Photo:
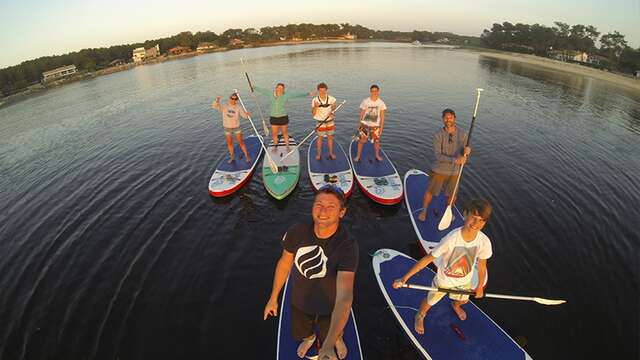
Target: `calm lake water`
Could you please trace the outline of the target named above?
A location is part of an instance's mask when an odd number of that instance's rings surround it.
[[[376,82],[388,107],[383,146],[401,174],[414,167],[425,169],[431,164],[431,135],[440,128],[440,111],[447,106],[456,109],[460,126],[468,128],[477,86],[485,88],[473,138],[474,154],[462,180],[460,201],[483,195],[495,205],[495,215],[485,229],[493,243],[494,255],[489,262],[488,291],[568,299],[565,306],[547,307],[538,304],[487,299],[475,302],[509,334],[520,341],[533,359],[638,358],[640,239],[640,95],[593,79],[482,57],[475,53],[392,44],[337,44],[253,49],[214,54],[148,66],[58,88],[0,111],[0,359],[274,359],[278,320],[261,320],[283,234],[292,223],[308,220],[313,194],[304,168],[298,188],[285,201],[273,201],[264,190],[259,171],[241,192],[218,201],[207,194],[208,179],[226,150],[219,113],[209,109],[213,98],[239,88],[250,110],[257,114],[256,104],[248,94],[239,57],[248,58],[255,83],[269,87],[281,80],[293,89],[310,91],[319,80],[327,82],[334,97],[348,101],[338,115],[337,140],[346,147],[355,127],[358,105]],[[418,357],[395,321],[378,288],[368,254],[387,246],[419,257],[416,238],[404,204],[388,207],[376,205],[356,189],[349,203],[345,224],[360,243],[361,259],[356,281],[354,307],[366,359],[413,359]],[[290,102],[291,133],[300,139],[311,130],[309,98]]]

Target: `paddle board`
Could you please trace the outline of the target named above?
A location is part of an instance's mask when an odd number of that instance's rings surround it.
[[[281,303],[278,334],[277,357],[278,360],[297,360],[301,359],[297,355],[297,349],[300,343],[293,338],[291,330],[291,294],[290,283],[292,280],[291,276],[285,285]],[[362,360],[362,352],[353,310],[351,310],[349,319],[343,331],[343,339],[348,350],[346,360]],[[307,354],[306,359],[318,359],[317,352],[320,345],[318,341],[311,348]]]
[[[259,140],[254,134],[243,139],[251,160],[248,164],[242,151],[237,143],[234,146],[235,161],[229,163],[230,156],[228,153],[218,164],[210,179],[208,187],[209,194],[215,197],[223,197],[231,194],[240,189],[243,185],[249,181],[263,152],[263,150]]]
[[[375,275],[382,293],[390,308],[404,331],[418,351],[425,359],[440,360],[459,359],[478,360],[501,359],[524,359],[531,360],[530,356],[503,330],[488,316],[472,302],[462,306],[468,316],[465,321],[460,321],[451,307],[451,301],[447,295],[430,309],[424,321],[425,335],[418,335],[414,329],[414,317],[421,302],[426,296],[425,291],[405,288],[392,289],[393,280],[401,278],[417,261],[397,251],[389,249],[380,249],[374,255],[372,261]],[[430,286],[435,273],[430,268],[425,268],[410,279],[411,284]]]
[[[278,173],[272,173],[267,156],[264,157],[262,165],[262,174],[264,186],[270,195],[279,200],[283,199],[291,193],[295,188],[298,182],[300,174],[300,158],[298,149],[294,149],[297,143],[292,137],[289,137],[290,150],[295,151],[284,159],[287,152],[284,140],[281,136],[276,147],[272,140],[267,148],[268,153],[278,167]]]
[[[361,190],[371,199],[381,204],[390,205],[399,203],[402,199],[403,193],[403,186],[402,181],[397,171],[383,149],[381,149],[382,162],[375,159],[374,143],[366,142],[363,148],[360,161],[356,162],[352,159],[356,158],[358,139],[353,139],[350,145],[350,159],[357,183]]]
[[[322,146],[322,156],[320,160],[316,160],[317,152],[317,148],[316,144],[317,138],[316,136],[310,143],[308,150],[308,173],[313,189],[316,191],[328,184],[339,187],[347,197],[351,194],[353,187],[353,175],[351,165],[344,150],[338,142],[334,140],[334,153],[336,160],[329,157],[327,141],[323,141]]]
[[[425,253],[429,253],[439,244],[440,240],[452,230],[464,225],[464,218],[456,206],[452,207],[453,217],[450,227],[442,231],[438,230],[438,225],[447,206],[446,197],[442,194],[433,197],[431,202],[427,210],[427,217],[426,221],[420,221],[418,217],[423,205],[423,198],[428,186],[430,178],[425,172],[415,169],[411,169],[404,175],[404,197],[412,224],[419,240],[421,246]]]

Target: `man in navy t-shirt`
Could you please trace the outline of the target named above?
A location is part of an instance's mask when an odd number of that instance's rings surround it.
[[[293,226],[288,230],[283,239],[283,251],[276,267],[271,295],[264,309],[264,320],[270,315],[277,316],[279,294],[290,274],[291,269],[292,287],[292,332],[294,337],[301,342],[297,351],[298,357],[303,358],[316,339],[314,326],[318,326],[320,340],[322,344],[319,354],[319,360],[345,358],[348,350],[342,338],[342,332],[349,318],[353,296],[353,285],[359,258],[358,242],[350,238],[340,221],[346,212],[344,194],[336,187],[329,185],[320,189],[316,195],[312,210],[313,223],[300,223]]]

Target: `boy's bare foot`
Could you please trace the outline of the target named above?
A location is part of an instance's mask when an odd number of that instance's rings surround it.
[[[337,159],[336,158],[335,154],[331,153],[330,152],[329,157],[333,160]]]
[[[305,358],[306,355],[309,350],[314,343],[316,339],[315,335],[312,336],[312,337],[304,339],[302,341],[298,347],[297,352],[298,357],[301,358]]]
[[[321,160],[321,154],[319,154],[321,153],[317,154],[315,159],[318,161]]]
[[[340,359],[345,359],[347,355],[348,350],[345,343],[344,342],[342,336],[337,339],[335,344],[336,354],[339,360]]]
[[[454,311],[460,320],[462,321],[466,320],[467,314],[466,316],[466,312],[462,309],[460,305],[451,304]]]
[[[418,218],[420,219],[418,220],[423,222],[426,221],[427,215],[427,211],[426,209],[422,209],[419,214]]]
[[[228,161],[228,163],[231,163],[235,161],[234,155],[233,157],[232,155]]]
[[[423,335],[424,333],[424,319],[426,315],[427,314],[420,314],[418,311],[415,316],[414,323],[414,327],[417,334]]]

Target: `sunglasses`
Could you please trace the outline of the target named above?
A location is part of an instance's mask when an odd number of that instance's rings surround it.
[[[238,100],[238,97],[230,97],[231,100]]]

